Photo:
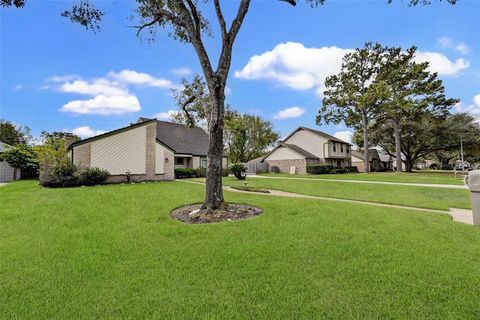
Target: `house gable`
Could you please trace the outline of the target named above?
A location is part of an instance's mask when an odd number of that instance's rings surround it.
[[[277,148],[272,152],[264,158],[264,161],[275,160],[292,160],[305,159],[305,156],[302,155],[287,147],[283,146],[280,146]]]
[[[302,128],[299,128],[291,135],[285,139],[284,143],[297,145],[298,146],[319,158],[325,158],[325,154],[328,146],[328,139],[323,137],[318,134]]]

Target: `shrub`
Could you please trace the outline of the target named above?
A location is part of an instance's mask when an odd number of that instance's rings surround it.
[[[273,167],[270,167],[270,172],[273,173],[280,173],[280,171],[279,167],[275,166],[271,166]]]
[[[343,168],[335,168],[331,170],[330,173],[339,174],[347,173],[348,172],[347,169]]]
[[[307,165],[307,173],[312,174],[326,174],[330,173],[333,169],[334,168],[333,165],[325,164],[320,164],[316,165]]]
[[[90,186],[94,185],[103,184],[106,180],[110,174],[107,170],[102,169],[94,167],[95,168],[90,168],[86,169],[80,173],[80,184]]]
[[[192,178],[196,176],[195,174],[195,170],[190,168],[178,168],[176,169],[175,170],[175,178],[177,179]]]
[[[355,166],[347,166],[343,168],[346,169],[346,172],[351,173],[358,173],[358,168]]]
[[[199,169],[194,169],[194,173],[195,177],[206,177],[206,169],[204,168],[197,168]],[[222,174],[223,176],[223,172],[222,170]]]
[[[44,186],[53,188],[70,187],[78,186],[81,184],[81,180],[79,176],[77,167],[69,162],[58,164],[52,168],[51,172],[43,183]]]
[[[229,172],[233,174],[238,180],[245,180],[246,176],[245,173],[247,169],[247,168],[245,165],[241,164],[234,164],[229,168]]]

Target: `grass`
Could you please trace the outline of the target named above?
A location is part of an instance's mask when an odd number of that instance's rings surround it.
[[[276,198],[251,194],[226,193],[227,200],[260,206],[266,211],[260,216],[249,220],[208,225],[188,225],[169,219],[169,211],[175,207],[203,199],[203,186],[179,182],[108,186],[66,189],[42,189],[32,181],[19,181],[0,188],[0,314],[2,318],[34,319],[115,318],[196,319],[320,319],[373,318],[478,319],[480,287],[480,229],[452,222],[448,215],[443,215],[314,200]]]
[[[300,174],[296,175],[284,174],[261,174],[267,176],[297,178],[326,179],[353,180],[370,181],[392,182],[407,183],[441,184],[463,185],[463,177],[454,177],[453,173],[437,173],[433,171],[426,172],[416,171],[418,172],[406,173],[384,172],[376,172],[368,174],[360,173],[332,174],[312,175]]]
[[[246,181],[249,187],[255,188],[279,190],[307,195],[375,202],[389,204],[414,207],[443,210],[447,210],[450,208],[458,208],[471,209],[471,203],[469,191],[465,189],[453,189],[425,187],[390,185],[367,184],[357,183],[321,181],[312,179],[312,181],[305,180],[283,179],[274,179],[248,178],[244,181],[239,181],[231,176],[223,180],[224,184],[234,187],[242,187]],[[194,179],[194,180],[204,182],[205,178]]]

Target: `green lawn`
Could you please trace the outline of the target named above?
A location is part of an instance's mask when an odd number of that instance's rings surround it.
[[[471,209],[471,201],[468,189],[453,189],[411,186],[387,185],[340,182],[335,182],[312,180],[274,179],[248,178],[244,181],[239,181],[233,177],[224,178],[224,184],[234,186],[244,186],[245,182],[249,186],[258,188],[279,190],[309,195],[336,198],[358,200],[414,207],[428,208],[432,209],[447,210],[451,207]],[[202,182],[206,179],[193,179]]]
[[[2,318],[32,319],[113,318],[196,319],[345,319],[349,318],[380,319],[396,318],[411,319],[478,319],[480,288],[480,229],[454,222],[446,215],[315,200],[275,198],[267,196],[226,193],[228,201],[256,204],[265,209],[264,215],[249,220],[207,225],[187,225],[169,219],[169,211],[176,206],[202,200],[204,186],[180,182],[108,186],[64,189],[42,189],[32,181],[19,181],[0,188],[0,314]]]
[[[411,183],[440,184],[463,185],[463,178],[459,175],[456,179],[452,173],[436,173],[431,171],[425,172],[417,171],[419,172],[407,173],[383,172],[376,172],[367,174],[361,173],[333,174],[311,175],[303,175],[299,174],[295,175],[285,174],[261,174],[266,176],[300,178],[323,179],[355,180],[388,182]]]

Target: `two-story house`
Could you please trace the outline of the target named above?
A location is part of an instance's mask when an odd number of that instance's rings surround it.
[[[351,166],[351,144],[321,131],[316,130],[304,127],[299,127],[290,134],[269,153],[264,157],[262,161],[268,163],[269,168],[277,167],[281,173],[306,173],[306,166],[313,164],[330,164],[336,167]]]

